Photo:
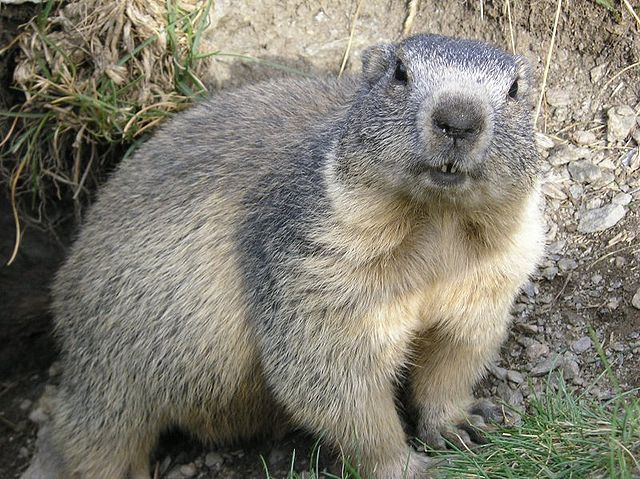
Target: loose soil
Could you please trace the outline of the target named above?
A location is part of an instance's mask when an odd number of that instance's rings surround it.
[[[547,88],[548,92],[538,124],[544,168],[549,251],[540,271],[524,289],[514,308],[514,327],[499,360],[477,392],[520,406],[543,385],[540,370],[559,368],[573,387],[586,388],[602,370],[602,363],[588,337],[592,328],[624,389],[640,387],[640,309],[632,305],[632,297],[640,292],[640,175],[638,149],[640,122],[623,138],[606,138],[611,129],[608,110],[625,105],[640,114],[640,67],[622,70],[640,60],[639,26],[625,9],[613,13],[590,1],[568,3],[561,12]],[[70,228],[46,232],[30,226],[24,233],[20,255],[11,267],[0,267],[0,477],[17,478],[27,466],[34,447],[36,427],[29,419],[50,377],[48,371],[56,356],[48,307],[48,286],[70,240]],[[216,2],[206,42],[211,48],[250,55],[312,74],[322,71],[336,72],[348,43],[357,3],[327,2],[320,7],[308,2],[266,1],[251,7],[226,0]],[[516,51],[531,60],[539,85],[551,37],[556,1],[511,2],[511,28],[502,2],[442,2],[420,1],[412,29],[482,39],[511,50],[511,30]],[[156,455],[159,477],[265,478],[260,456],[264,457],[273,478],[286,476],[294,449],[297,469],[307,468],[314,440],[297,434],[278,442],[223,449],[193,443],[178,434],[167,435]],[[401,38],[409,2],[364,1],[356,21],[347,70],[359,68],[358,53],[367,44]],[[284,74],[264,64],[224,56],[213,60],[207,82],[214,90]],[[625,215],[614,225],[595,233],[580,233],[578,226],[587,210],[622,202]],[[22,22],[34,13],[35,6],[0,6],[0,48],[12,40]],[[13,246],[13,221],[5,184],[0,199],[0,261],[8,260]],[[19,103],[21,95],[9,87],[16,51],[10,48],[0,59],[0,109]],[[569,161],[587,160],[598,170],[589,179],[581,178],[559,158],[567,146],[581,151]],[[604,399],[612,394],[611,385],[601,381],[590,392]],[[9,127],[0,120],[0,135]],[[583,145],[584,132],[594,135]]]

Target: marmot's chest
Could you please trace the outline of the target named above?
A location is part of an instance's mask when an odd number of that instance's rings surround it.
[[[504,334],[508,323],[508,314],[513,300],[519,289],[533,271],[542,254],[544,242],[543,226],[537,195],[533,194],[525,208],[518,224],[493,250],[483,251],[473,242],[479,240],[458,221],[444,221],[424,230],[414,243],[415,247],[400,263],[389,282],[404,280],[407,286],[406,290],[397,289],[398,294],[392,301],[380,305],[372,314],[376,317],[381,339],[384,335],[383,331],[388,331],[389,341],[398,336],[397,330],[415,330],[435,328],[448,335],[463,341],[476,341],[484,335],[492,336]]]

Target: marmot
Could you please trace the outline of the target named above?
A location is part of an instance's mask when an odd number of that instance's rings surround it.
[[[266,434],[286,424],[313,432],[360,466],[367,478],[425,477],[429,459],[412,451],[396,407],[397,384],[406,380],[416,436],[437,447],[452,430],[469,443],[463,422],[472,409],[471,391],[505,338],[513,299],[542,254],[543,237],[538,184],[538,163],[528,98],[530,75],[525,61],[479,41],[420,34],[396,44],[377,45],[365,50],[361,75],[340,79],[280,79],[218,94],[170,120],[130,158],[124,160],[100,192],[53,287],[53,307],[63,370],[50,424],[41,436],[40,447],[52,458],[46,477],[97,479],[149,478],[149,457],[161,432],[174,425],[215,444]]]

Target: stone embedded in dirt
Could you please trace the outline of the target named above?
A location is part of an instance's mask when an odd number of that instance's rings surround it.
[[[640,288],[638,288],[632,299],[632,304],[634,308],[640,309]]]
[[[588,148],[580,147],[576,147],[572,145],[562,145],[555,149],[550,155],[548,159],[549,163],[554,166],[560,166],[562,165],[591,157],[591,152]]]
[[[581,146],[593,144],[596,140],[596,136],[593,132],[589,131],[578,130],[573,133],[572,138],[576,144]]]
[[[187,464],[179,466],[179,470],[183,477],[188,478],[195,476],[197,473],[197,469],[195,465],[193,464]]]
[[[537,145],[539,149],[548,150],[554,147],[555,145],[554,141],[548,136],[542,133],[536,131],[535,136],[535,140]]]
[[[590,78],[593,84],[600,82],[603,78],[606,72],[606,70],[608,66],[608,62],[605,62],[599,65],[598,65],[590,70]]]
[[[580,382],[580,368],[576,360],[568,359],[570,360],[565,359],[562,364],[561,368],[564,378],[571,381],[576,382],[576,381]]]
[[[569,106],[574,102],[568,90],[564,88],[554,88],[548,89],[545,95],[548,104],[556,108]]]
[[[531,376],[535,377],[539,377],[547,374],[561,365],[562,361],[561,357],[557,353],[537,363],[530,371]]]
[[[221,466],[224,461],[222,455],[216,452],[210,452],[206,454],[205,459],[205,463],[207,467],[212,468],[217,468]]]
[[[589,336],[584,336],[579,339],[573,343],[572,342],[571,348],[575,353],[579,354],[583,353],[588,350],[592,347],[592,342]]]
[[[585,211],[580,215],[577,230],[581,233],[591,233],[605,230],[614,226],[626,215],[626,209],[620,205],[610,204],[602,207]]]
[[[518,389],[513,389],[505,382],[501,382],[497,387],[497,395],[504,401],[508,404],[512,406],[521,406],[524,401],[523,393]]]
[[[546,182],[542,184],[541,189],[544,195],[550,198],[559,200],[563,200],[567,198],[566,193],[555,183]]]
[[[619,205],[624,206],[628,205],[632,200],[633,198],[631,194],[621,192],[621,193],[616,194],[612,199],[612,203],[615,204]]]
[[[525,352],[527,356],[530,360],[534,360],[539,358],[548,354],[550,350],[548,345],[541,343],[537,341],[534,341],[526,347]]]
[[[578,267],[578,263],[574,260],[570,258],[563,258],[558,261],[558,266],[561,270],[565,272],[573,270],[577,268]]]
[[[496,365],[497,364],[492,364],[488,367],[488,371],[495,377],[500,380],[502,380],[506,379],[507,375],[507,371],[506,369]]]
[[[556,267],[554,266],[550,266],[545,268],[541,271],[541,275],[546,279],[549,280],[553,280],[557,275],[559,271],[560,270]]]
[[[520,384],[524,382],[524,378],[522,374],[519,372],[514,370],[511,370],[507,371],[507,380],[516,384]]]
[[[568,163],[568,170],[573,180],[582,183],[591,183],[596,181],[601,178],[602,172],[600,168],[589,160],[583,160],[579,161]]]
[[[611,142],[624,140],[630,134],[632,129],[636,124],[636,116],[634,111],[630,106],[622,105],[624,106],[612,107],[607,111],[608,121],[607,139]]]
[[[42,424],[48,421],[49,420],[49,416],[44,410],[42,407],[39,407],[35,409],[29,414],[29,420],[36,424]]]

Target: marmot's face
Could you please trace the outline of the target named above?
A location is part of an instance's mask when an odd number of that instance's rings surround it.
[[[411,37],[397,46],[383,45],[368,50],[363,58],[365,87],[361,91],[359,102],[352,111],[351,130],[374,159],[369,164],[369,172],[374,180],[421,201],[439,198],[465,205],[517,196],[528,191],[537,173],[537,155],[534,145],[529,98],[529,76],[525,61],[480,42],[428,35]]]

